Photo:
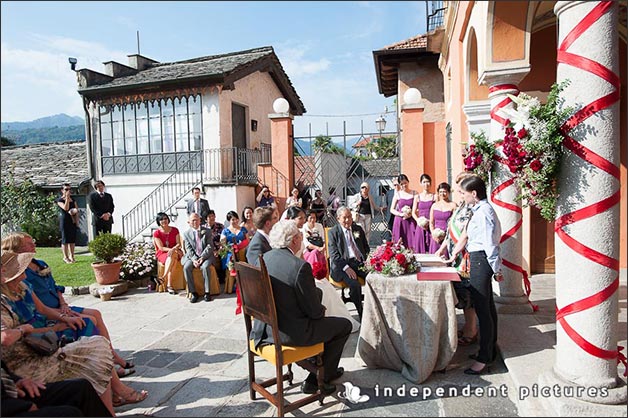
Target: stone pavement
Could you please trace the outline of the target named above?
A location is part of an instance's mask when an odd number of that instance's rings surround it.
[[[134,359],[137,372],[123,380],[135,388],[149,390],[149,397],[141,403],[118,408],[119,416],[167,416],[171,417],[204,416],[274,416],[277,410],[264,400],[250,401],[247,381],[248,371],[244,322],[241,316],[235,316],[235,295],[220,295],[211,302],[189,303],[182,294],[175,296],[164,293],[148,292],[146,288],[138,288],[105,302],[90,295],[66,296],[71,304],[91,307],[101,310],[109,329],[114,347],[125,357]],[[552,367],[555,335],[553,275],[539,275],[532,278],[533,298],[541,310],[533,315],[500,315],[499,343],[504,361],[495,362],[490,373],[480,376],[465,376],[462,371],[470,365],[469,354],[476,352],[477,346],[459,347],[446,373],[433,373],[428,380],[419,385],[406,381],[398,372],[366,368],[354,357],[359,332],[352,334],[345,349],[341,363],[346,372],[337,382],[338,393],[344,391],[343,382],[350,382],[370,397],[369,401],[355,405],[337,395],[327,397],[323,406],[314,403],[287,415],[352,416],[552,416],[557,414],[545,399],[530,397],[519,401],[519,387],[537,384],[539,375]],[[620,339],[626,341],[626,283],[624,274],[621,288]],[[295,365],[295,385],[287,390],[287,400],[300,396],[299,384],[307,374]],[[257,378],[274,377],[274,368],[264,361],[256,360]],[[491,389],[498,396],[466,396],[466,390]],[[395,395],[384,397],[383,386],[393,388]],[[612,408],[610,415],[622,415],[617,406]],[[601,409],[592,408],[591,416],[600,416]],[[410,388],[418,388],[418,396],[409,394]],[[444,388],[446,393],[435,395],[436,388]],[[459,325],[464,320],[459,310]],[[627,413],[623,405],[623,417]]]

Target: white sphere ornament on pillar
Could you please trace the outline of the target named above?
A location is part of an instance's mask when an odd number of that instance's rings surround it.
[[[416,88],[410,88],[403,94],[404,104],[410,105],[414,105],[419,104],[422,98],[421,92]]]
[[[276,114],[277,113],[288,113],[289,109],[289,105],[288,101],[284,98],[277,98],[273,103],[273,108]]]

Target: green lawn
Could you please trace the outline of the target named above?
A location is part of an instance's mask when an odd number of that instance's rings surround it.
[[[91,264],[94,259],[93,255],[87,252],[87,248],[77,248],[75,252],[76,263],[72,264],[64,264],[62,252],[60,247],[50,248],[42,248],[38,247],[36,250],[36,258],[43,260],[51,267],[52,274],[57,284],[65,286],[72,286],[72,287],[89,285],[95,282],[95,277]]]

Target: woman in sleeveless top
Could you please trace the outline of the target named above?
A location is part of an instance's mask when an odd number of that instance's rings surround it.
[[[355,206],[354,208],[360,216],[357,222],[365,231],[367,242],[370,241],[370,236],[372,221],[375,212],[384,209],[375,204],[375,200],[370,192],[370,188],[368,183],[365,182],[360,185],[360,192],[354,196],[356,208]]]
[[[447,229],[448,222],[457,207],[456,203],[451,201],[450,198],[451,187],[448,183],[444,182],[437,187],[438,199],[432,206],[430,212],[430,229],[432,237],[432,241],[429,248],[429,253],[433,254],[439,249],[442,242],[444,240]],[[448,254],[444,255],[448,258]]]
[[[401,188],[395,195],[392,200],[390,212],[394,215],[392,235],[394,242],[399,242],[407,248],[414,249],[412,248],[416,226],[416,222],[412,215],[412,205],[415,199],[416,192],[409,189],[409,178],[404,174],[398,175],[398,181]]]
[[[431,177],[426,174],[422,174],[420,179],[423,191],[415,196],[412,209],[413,215],[417,224],[416,230],[414,236],[413,248],[416,253],[425,254],[429,253],[430,246],[433,240],[429,228],[429,223],[430,211],[434,201],[434,194],[429,191],[431,184]]]

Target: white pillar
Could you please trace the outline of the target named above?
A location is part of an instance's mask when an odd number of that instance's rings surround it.
[[[521,202],[517,201],[518,189],[514,184],[514,179],[513,175],[505,164],[498,163],[496,171],[491,179],[491,201],[500,221],[502,232],[502,242],[500,248],[502,259],[504,277],[503,281],[495,285],[498,295],[495,300],[497,311],[501,313],[533,313],[533,308],[524,289],[523,282],[528,279],[527,272],[523,267],[522,246],[522,213]],[[516,106],[507,95],[519,95],[517,84],[522,77],[522,73],[510,75],[505,74],[497,77],[489,77],[485,78],[489,88],[489,96],[491,108],[490,139],[493,142],[503,139],[506,119],[498,114],[499,109],[510,108]],[[505,158],[501,146],[497,150],[499,156]]]
[[[561,169],[555,239],[556,275],[557,335],[555,373],[557,377],[574,385],[607,389],[610,394],[586,395],[578,397],[593,402],[612,404],[626,402],[626,387],[622,388],[618,377],[617,356],[619,237],[619,197],[620,178],[618,42],[617,23],[617,2],[559,1],[554,5],[559,27],[557,81],[569,80],[570,84],[561,95],[565,104],[581,110],[582,117],[567,125],[565,142],[566,150]],[[594,103],[605,97],[607,102],[597,108]]]

